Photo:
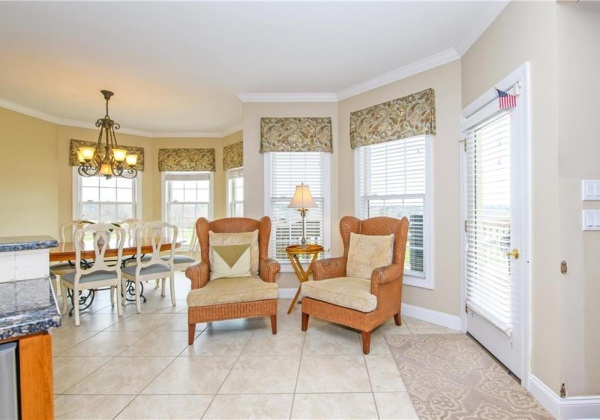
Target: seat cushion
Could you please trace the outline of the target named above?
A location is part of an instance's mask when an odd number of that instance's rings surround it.
[[[278,287],[276,283],[271,283],[265,282],[257,276],[247,276],[249,277],[229,278],[222,278],[209,281],[204,287],[190,291],[187,297],[187,305],[190,307],[195,307],[263,300],[274,299],[278,299]]]
[[[370,293],[371,281],[360,278],[346,277],[339,277],[325,280],[313,281],[309,281],[302,283],[301,289],[303,296],[330,303],[362,312],[366,313],[375,310],[377,306],[377,297]]]
[[[350,277],[361,278],[369,280],[374,269],[392,264],[393,252],[394,235],[364,235],[351,233],[348,255],[348,261],[346,269],[346,274]]]
[[[216,233],[212,231],[209,231],[209,261],[212,267],[213,263],[213,253],[212,246],[239,245],[250,244],[251,274],[255,275],[258,274],[259,264],[258,229],[252,232],[232,233]]]
[[[163,264],[154,264],[147,267],[142,268],[140,273],[143,277],[143,275],[160,273],[169,273],[170,271],[169,265]],[[137,264],[132,265],[122,268],[122,272],[130,276],[135,276]]]
[[[94,282],[99,281],[113,279],[117,280],[117,273],[114,271],[105,271],[101,270],[88,274],[83,274],[80,279],[80,283]],[[73,284],[74,282],[75,272],[71,272],[61,276],[61,279],[68,283]]]

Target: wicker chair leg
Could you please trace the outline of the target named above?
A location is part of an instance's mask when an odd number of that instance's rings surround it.
[[[303,313],[302,314],[302,331],[307,331],[309,316],[309,314]]]
[[[366,331],[361,331],[362,340],[363,344],[363,353],[365,354],[369,354],[370,350],[371,332],[372,331],[364,332]]]
[[[194,323],[192,324],[188,324],[188,345],[193,345],[195,336],[196,324]]]
[[[401,326],[401,320],[400,313],[398,313],[394,315],[394,319],[395,323],[397,326]]]
[[[271,315],[271,322],[272,334],[276,334],[277,332],[277,315]]]

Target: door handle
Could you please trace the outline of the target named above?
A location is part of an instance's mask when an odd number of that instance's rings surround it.
[[[510,257],[511,255],[514,259],[518,260],[520,256],[520,254],[519,250],[515,248],[515,249],[511,250],[513,251],[506,252],[506,256]]]

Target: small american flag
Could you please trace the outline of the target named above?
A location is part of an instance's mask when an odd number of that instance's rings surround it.
[[[516,107],[516,96],[507,93],[498,89],[496,89],[498,93],[499,106],[501,110],[502,109],[511,108]]]

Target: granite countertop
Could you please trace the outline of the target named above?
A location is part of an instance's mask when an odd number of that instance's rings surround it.
[[[33,250],[50,248],[58,246],[58,241],[50,236],[45,236],[39,235],[37,236],[29,236],[7,237],[0,237],[0,252],[5,252],[29,250]]]
[[[54,295],[51,289],[49,278],[39,278],[41,279],[23,280],[0,283],[0,340],[9,339],[45,331],[53,327],[59,327],[61,323],[61,318]]]

